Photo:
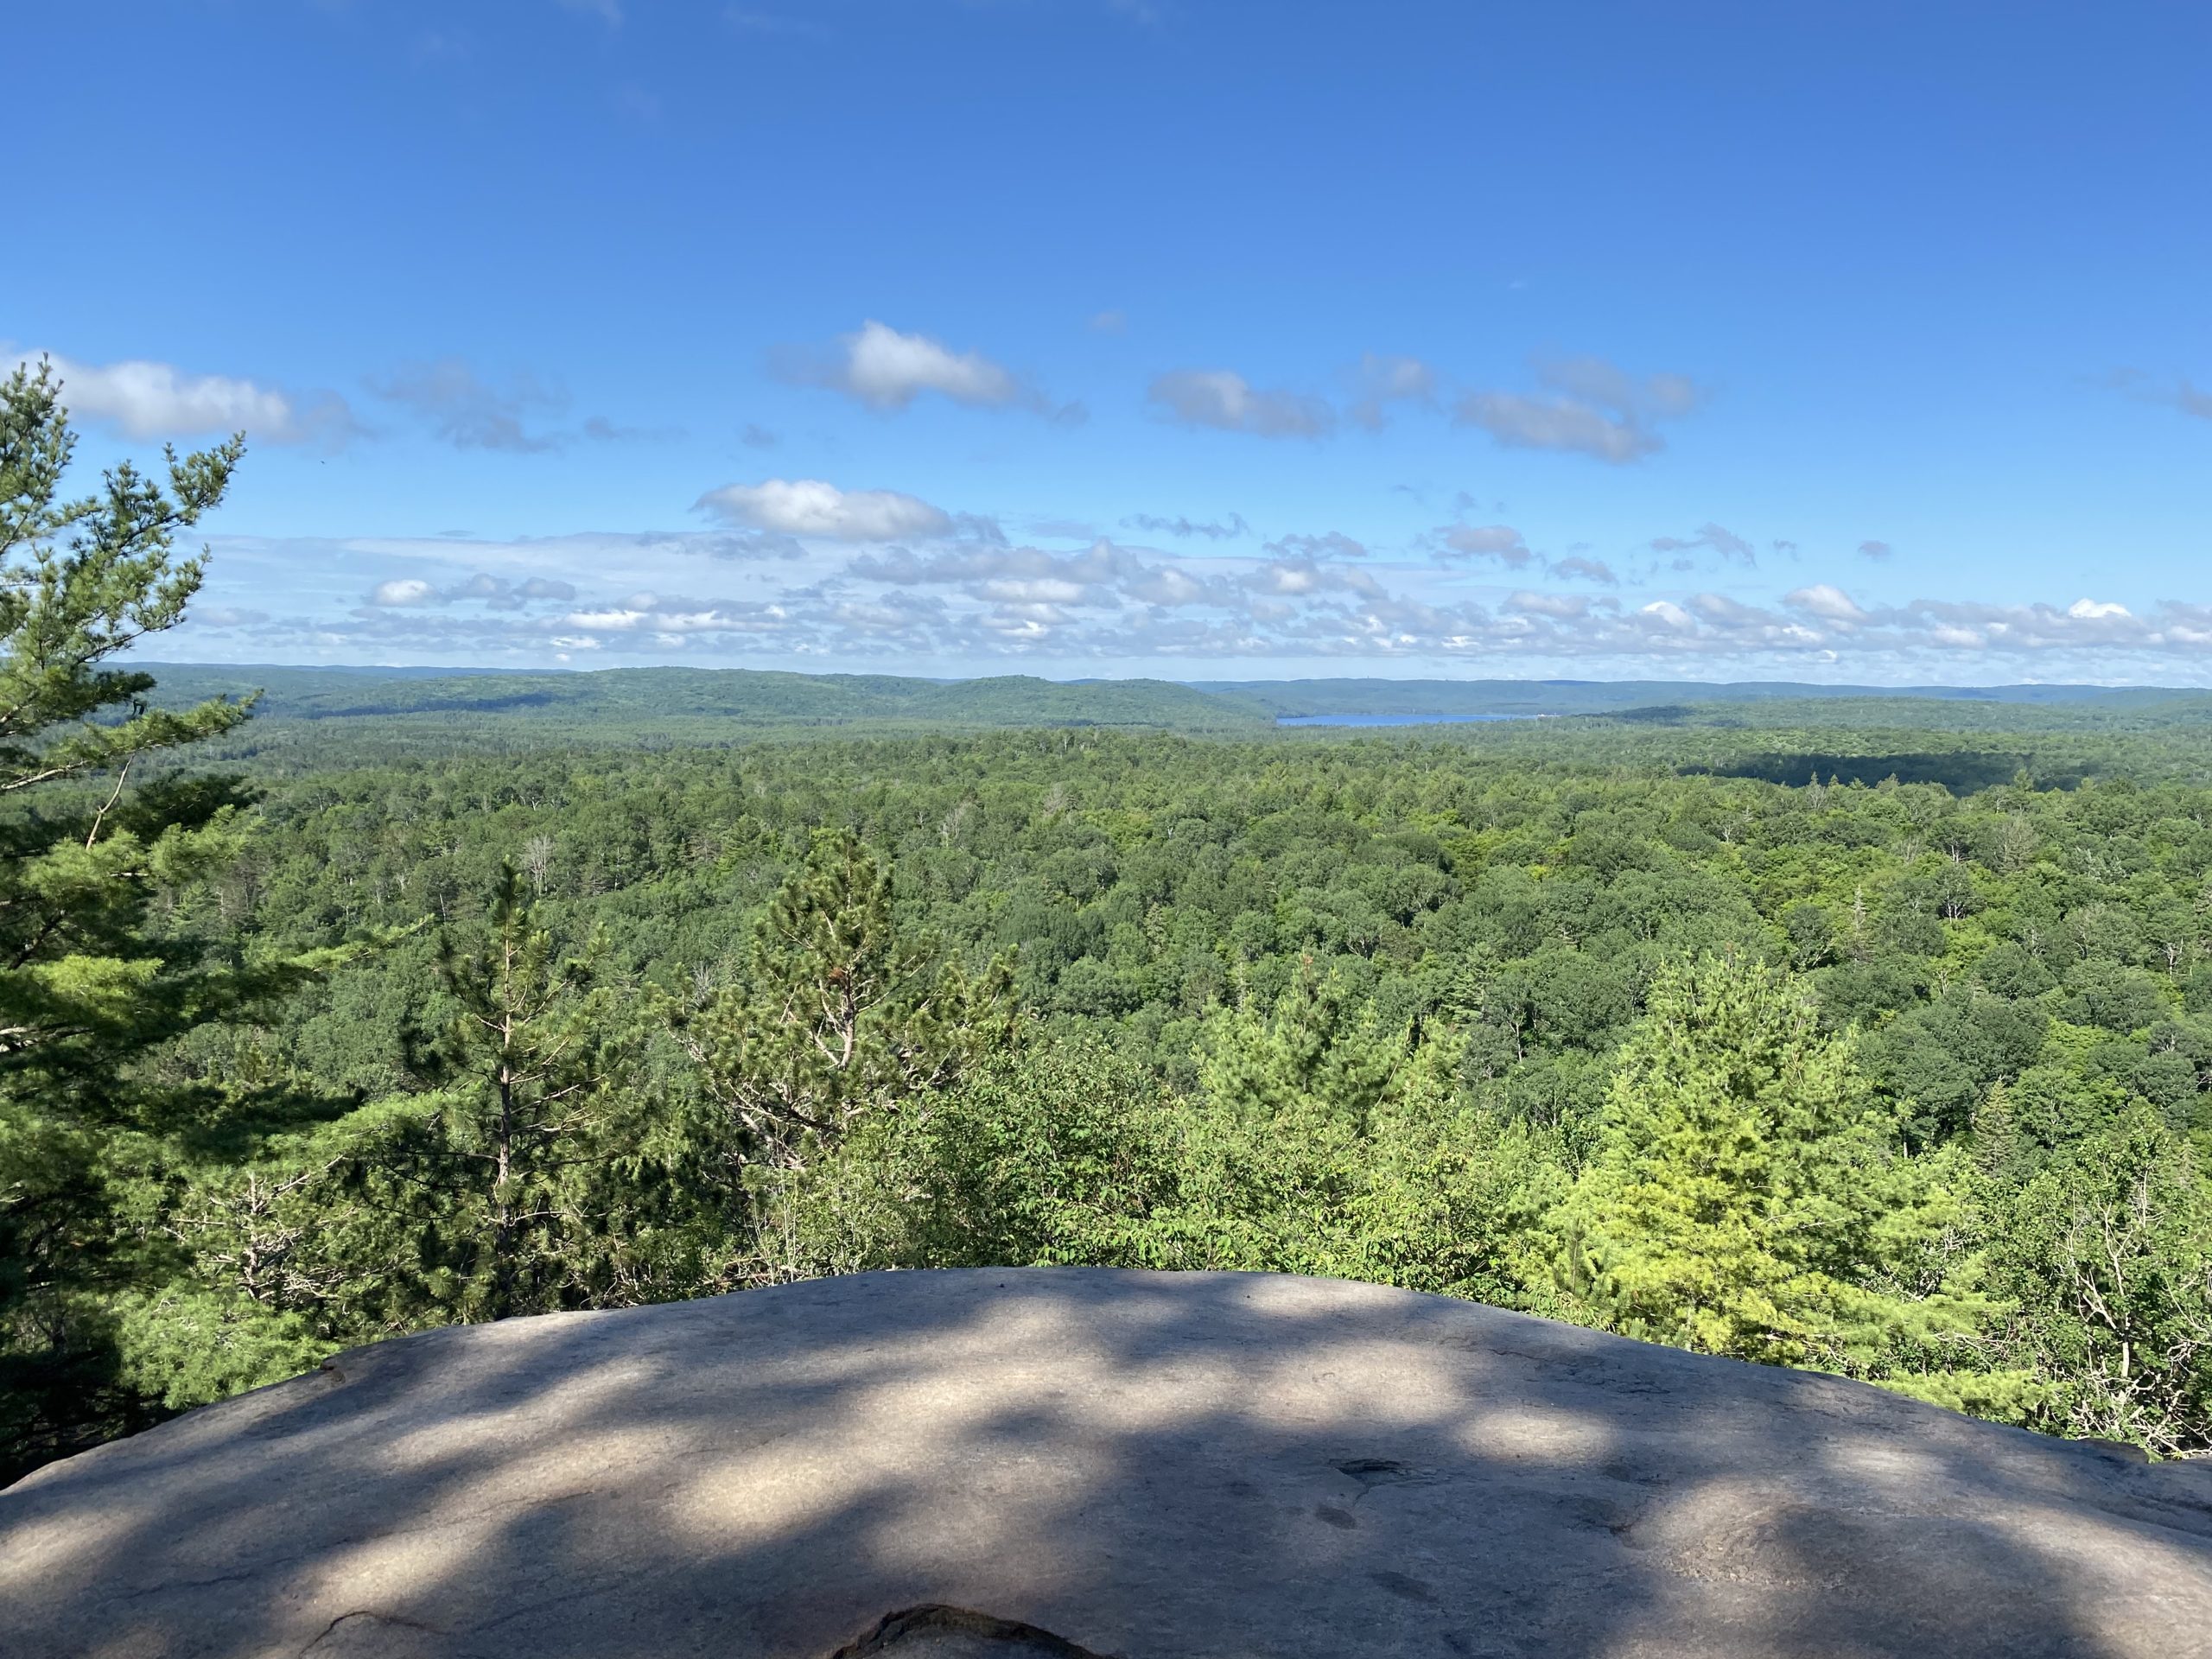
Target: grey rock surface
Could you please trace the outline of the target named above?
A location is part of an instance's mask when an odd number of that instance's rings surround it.
[[[1032,1656],[1669,1655],[2212,1655],[2212,1467],[2160,1465],[1979,1423],[1844,1381],[1708,1359],[1465,1303],[1365,1285],[1284,1277],[1056,1269],[856,1275],[667,1306],[443,1330],[340,1355],[325,1369],[42,1470],[0,1495],[0,1651],[10,1658],[678,1659],[678,1656],[1032,1659]]]

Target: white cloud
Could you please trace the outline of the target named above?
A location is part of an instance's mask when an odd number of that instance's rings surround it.
[[[771,479],[755,486],[729,486],[704,494],[695,505],[728,521],[781,534],[848,542],[882,542],[946,535],[956,527],[950,514],[915,497],[884,489],[843,491],[823,480]]]
[[[1816,583],[1794,590],[1786,595],[1783,602],[1799,610],[1827,621],[1853,626],[1865,623],[1868,619],[1866,613],[1840,589],[1827,583]]]
[[[1484,430],[1500,445],[1584,454],[1613,465],[1630,463],[1665,448],[1655,423],[1690,412],[1702,398],[1702,392],[1686,377],[1667,373],[1637,378],[1599,358],[1539,360],[1535,376],[1548,391],[1535,394],[1493,389],[1471,391],[1458,400],[1454,422]]]
[[[1663,447],[1662,441],[1637,424],[1564,397],[1546,398],[1500,391],[1478,391],[1462,397],[1454,416],[1459,423],[1478,427],[1503,446],[1586,453],[1613,465],[1635,461]]]
[[[788,350],[778,354],[779,371],[787,379],[841,391],[873,409],[887,412],[904,410],[923,394],[934,393],[962,405],[986,408],[1022,408],[1071,423],[1084,418],[1078,404],[1055,409],[1041,391],[978,351],[957,352],[935,339],[918,334],[906,334],[871,318],[857,332],[840,337],[836,351],[825,358]]]
[[[809,537],[793,558],[728,560],[712,556],[740,531],[583,534],[497,542],[455,537],[294,544],[221,537],[203,615],[207,648],[242,660],[435,661],[477,665],[546,664],[560,651],[597,651],[604,658],[834,666],[912,672],[988,672],[1015,663],[1046,673],[1149,671],[1211,678],[1204,664],[1238,662],[1268,674],[1340,671],[1630,677],[1850,678],[1908,683],[1953,677],[2212,682],[2212,605],[2124,603],[2113,598],[2007,605],[1934,600],[1864,604],[1835,583],[1810,582],[1772,601],[1743,591],[1545,592],[1531,584],[1497,601],[1477,602],[1459,573],[1428,562],[1320,557],[1279,546],[1179,558],[1099,539],[1071,552],[959,536],[859,546]]]
[[[1179,370],[1156,376],[1148,391],[1148,399],[1168,419],[1180,424],[1242,432],[1265,437],[1320,437],[1334,429],[1334,414],[1324,399],[1285,390],[1255,389],[1242,375],[1230,370]]]
[[[318,393],[304,399],[265,384],[228,376],[188,374],[168,364],[135,359],[98,366],[54,353],[29,353],[14,360],[35,365],[47,357],[61,385],[61,400],[74,418],[108,425],[126,437],[140,440],[188,438],[245,430],[251,438],[264,442],[342,442],[355,430],[350,410],[335,393]]]
[[[576,587],[564,581],[540,576],[529,578],[518,584],[505,577],[480,572],[444,588],[419,578],[397,578],[379,582],[371,590],[367,603],[380,608],[408,608],[472,601],[499,610],[518,610],[537,601],[569,601],[576,597]]]
[[[1449,526],[1437,531],[1445,555],[1492,558],[1512,569],[1528,566],[1534,556],[1521,531],[1508,524],[1472,525]]]
[[[954,353],[937,341],[918,334],[905,334],[871,319],[856,335],[847,336],[846,389],[874,408],[904,409],[920,391],[935,391],[959,403],[996,406],[1015,401],[1020,395],[1019,384],[1007,371],[976,353]]]

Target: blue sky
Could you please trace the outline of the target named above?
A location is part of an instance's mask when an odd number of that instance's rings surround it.
[[[207,660],[599,666],[644,661],[824,670],[1239,677],[1339,674],[2212,683],[2212,7],[2164,5],[1238,3],[1231,0],[84,0],[10,18],[11,121],[37,166],[15,193],[0,354],[51,353],[67,375],[88,467],[245,427],[251,444],[197,614],[157,654]]]

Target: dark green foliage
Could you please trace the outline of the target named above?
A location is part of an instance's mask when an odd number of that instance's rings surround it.
[[[400,1324],[447,1312],[461,1319],[492,1319],[582,1304],[613,1270],[598,1258],[633,1230],[605,1211],[594,1176],[630,1147],[615,1122],[627,1114],[625,1085],[631,1070],[614,988],[597,983],[599,943],[565,957],[535,921],[518,874],[503,866],[481,929],[441,931],[435,968],[452,1011],[423,1050],[416,1069],[424,1091],[353,1143],[346,1180],[380,1227],[395,1224],[410,1235],[389,1267],[385,1295],[419,1282],[422,1307],[396,1313]]]
[[[2048,1383],[2037,1400],[2034,1420],[2061,1433],[2139,1443],[2164,1454],[2203,1450],[2212,1417],[2212,1197],[2190,1150],[2140,1106],[2123,1110],[2063,1152],[2019,1192],[2005,1192],[2011,1217],[1993,1253],[1993,1287],[2009,1298],[2014,1311],[1999,1337],[2005,1354]]]
[[[175,625],[202,579],[203,560],[174,554],[174,539],[220,503],[242,448],[238,441],[167,462],[162,482],[119,464],[93,494],[73,501],[60,495],[73,444],[58,384],[45,365],[16,370],[0,386],[0,1439],[14,1467],[144,1420],[148,1403],[129,1384],[131,1299],[162,1276],[172,1250],[139,1202],[151,1172],[212,1132],[238,1091],[214,1079],[148,1064],[149,1053],[208,1021],[249,1007],[307,966],[188,925],[166,906],[235,863],[243,846],[245,796],[224,780],[165,777],[132,785],[165,753],[224,734],[247,716],[245,702],[217,698],[180,709],[149,707],[151,677],[115,664],[137,640]]]
[[[973,976],[927,945],[897,937],[890,874],[850,835],[817,834],[805,865],[787,881],[755,926],[752,947],[737,971],[673,1017],[708,1096],[728,1110],[744,1159],[753,1164],[798,1167],[870,1111],[887,1112],[950,1086],[976,1058],[1007,1039],[1012,1024],[1008,965],[1000,959]]]
[[[1158,1265],[1145,1234],[1155,1211],[1175,1201],[1179,1102],[1144,1066],[1094,1037],[1070,1035],[995,1054],[962,1084],[911,1110],[868,1120],[804,1192],[799,1209],[813,1230],[812,1246],[823,1267],[949,1267],[995,1265]]]
[[[861,1268],[1032,1262],[1260,1268],[1354,1275],[1584,1319],[1723,1352],[1834,1370],[2008,1421],[2190,1450],[2211,1444],[2196,1313],[2212,1097],[2212,791],[2186,715],[2141,699],[1976,702],[1703,700],[1669,723],[1575,718],[1374,738],[1305,732],[1228,740],[1071,728],[801,739],[812,698],[928,702],[923,683],[639,672],[628,676],[324,680],[284,695],[395,701],[393,714],[280,709],[235,859],[186,878],[157,914],[165,949],[251,964],[385,939],[253,1023],[183,1031],[125,1070],[199,1111],[187,1141],[118,1140],[93,1243],[150,1263],[86,1303],[115,1333],[114,1409],[164,1409],[279,1376],[327,1348],[442,1319],[632,1302]],[[2029,753],[2034,777],[2094,774],[2063,791],[2008,774],[1966,797],[1929,783],[1714,776],[1729,755]],[[1007,720],[1071,715],[1003,681],[979,690]],[[2088,1240],[2118,1240],[2127,1310],[2092,1275]],[[753,697],[741,730],[706,700]],[[1265,711],[1249,686],[1211,694]]]

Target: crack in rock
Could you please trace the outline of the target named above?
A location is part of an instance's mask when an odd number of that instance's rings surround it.
[[[354,1620],[371,1620],[378,1624],[442,1636],[447,1633],[435,1627],[399,1616],[379,1613],[372,1610],[361,1609],[343,1613],[333,1618],[328,1624],[300,1650],[300,1659],[319,1648],[341,1627]]]

